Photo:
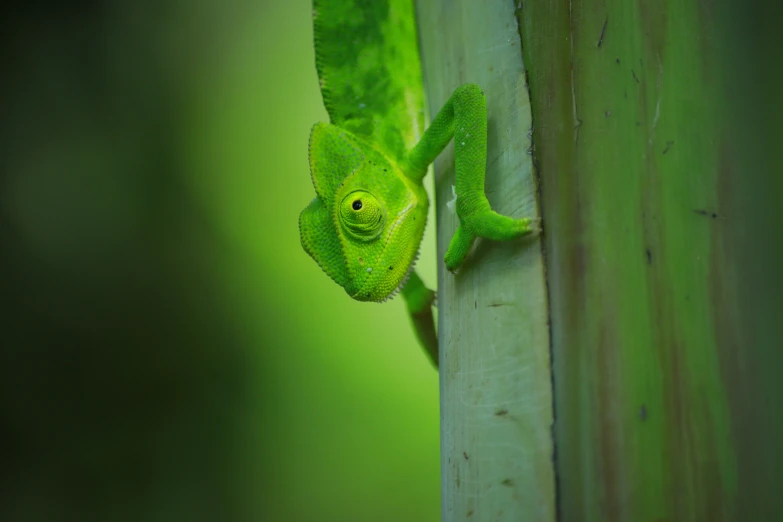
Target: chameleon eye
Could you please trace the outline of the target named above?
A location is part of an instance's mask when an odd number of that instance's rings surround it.
[[[340,206],[340,223],[345,231],[356,239],[367,242],[377,238],[383,230],[385,222],[385,209],[378,199],[368,192],[359,190],[346,195]]]

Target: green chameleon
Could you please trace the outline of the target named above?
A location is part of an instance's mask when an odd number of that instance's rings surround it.
[[[422,181],[431,163],[454,138],[456,212],[460,223],[445,255],[445,267],[452,272],[461,267],[476,237],[507,241],[537,231],[535,219],[515,219],[493,212],[484,192],[487,146],[487,112],[484,94],[475,83],[459,86],[423,134],[423,93],[412,0],[313,0],[315,56],[322,94],[331,123],[318,123],[312,128],[309,145],[309,163],[316,196],[298,218],[302,247],[334,281],[356,300],[382,302],[402,291],[418,339],[437,366],[437,340],[432,311],[435,293],[426,287],[413,269],[427,220],[428,198]]]

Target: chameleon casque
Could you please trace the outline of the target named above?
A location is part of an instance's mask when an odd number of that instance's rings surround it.
[[[422,181],[429,166],[453,138],[455,142],[455,209],[460,223],[445,254],[445,267],[452,272],[461,267],[476,237],[507,241],[536,231],[536,219],[515,219],[493,212],[484,192],[487,139],[487,113],[484,95],[476,84],[464,84],[458,88],[423,133],[424,99],[412,0],[314,0],[313,9],[316,67],[330,123],[318,123],[312,128],[309,145],[309,164],[316,197],[301,211],[299,222],[301,245],[320,267],[355,300],[383,302],[401,290],[417,336],[437,367],[437,341],[432,311],[435,294],[425,286],[413,269],[427,220],[428,198]]]

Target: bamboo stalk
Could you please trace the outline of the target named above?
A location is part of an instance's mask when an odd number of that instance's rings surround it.
[[[728,0],[635,2],[624,0],[527,1],[519,15],[533,103],[536,155],[540,168],[551,308],[560,520],[565,522],[660,521],[695,522],[783,520],[783,504],[780,493],[782,458],[780,292],[769,290],[780,281],[780,235],[765,209],[778,208],[770,186],[780,183],[781,169],[766,171],[762,166],[781,165],[772,148],[759,148],[757,143],[770,143],[771,104],[746,73],[769,69],[778,60],[759,60],[756,68],[746,65],[757,57],[743,38],[748,36],[747,9],[759,9],[745,2],[733,18]],[[770,114],[752,123],[748,114]],[[767,57],[770,47],[755,47]]]
[[[503,243],[481,242],[456,277],[439,264],[438,287],[441,399],[443,521],[554,521],[555,511],[551,428],[553,423],[546,288],[540,239]],[[482,87],[487,97],[489,117],[487,195],[495,210],[516,217],[539,215],[528,134],[531,127],[530,107],[513,4],[506,0],[488,2],[423,0],[416,2],[421,50],[430,114],[436,113],[458,85],[473,81]],[[458,220],[445,204],[452,199],[453,171],[453,146],[449,146],[435,163],[439,259],[442,259]]]

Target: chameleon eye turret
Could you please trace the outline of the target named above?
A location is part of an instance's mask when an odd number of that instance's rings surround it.
[[[377,239],[383,230],[385,223],[385,210],[378,200],[369,192],[358,190],[346,195],[343,199],[340,209],[340,222],[347,234],[360,241],[368,242]]]

